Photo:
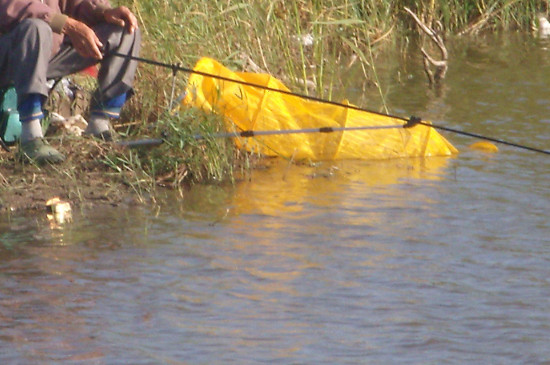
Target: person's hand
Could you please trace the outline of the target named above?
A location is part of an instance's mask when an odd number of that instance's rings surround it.
[[[70,18],[68,18],[62,30],[62,32],[69,37],[74,48],[82,56],[88,58],[93,58],[99,60],[103,58],[101,51],[103,45],[93,30],[85,24],[77,20]]]
[[[118,25],[122,27],[126,27],[128,29],[129,33],[133,33],[138,26],[137,18],[135,16],[128,8],[124,6],[120,6],[120,7],[108,9],[104,11],[104,18],[106,22]]]

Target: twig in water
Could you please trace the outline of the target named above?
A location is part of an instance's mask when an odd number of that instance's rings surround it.
[[[424,68],[429,80],[430,86],[437,85],[445,78],[448,67],[448,52],[441,36],[437,32],[426,25],[419,19],[417,15],[412,12],[409,8],[405,7],[404,10],[408,12],[413,18],[421,29],[429,36],[432,41],[436,44],[440,51],[442,60],[438,61],[433,58],[422,48],[421,49],[424,61]],[[432,64],[435,68],[435,73],[431,71],[430,66]]]

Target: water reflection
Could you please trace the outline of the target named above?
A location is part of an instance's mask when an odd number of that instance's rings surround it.
[[[253,171],[235,186],[195,186],[181,196],[168,192],[156,207],[76,209],[72,223],[52,229],[45,216],[0,218],[0,363],[172,364],[183,363],[504,363],[545,363],[550,357],[547,343],[550,320],[546,304],[550,288],[549,242],[550,162],[546,156],[503,146],[497,155],[467,149],[472,139],[450,135],[461,152],[456,157],[368,162],[346,161],[309,166],[289,165],[283,161],[273,162],[268,169]],[[547,56],[536,42],[510,36],[508,40],[478,38],[475,44],[456,43],[446,93],[439,99],[424,90],[414,59],[405,66],[390,58],[381,77],[390,86],[389,99],[396,109],[454,126],[544,148],[548,141],[548,104],[544,99]],[[395,71],[417,73],[411,78],[395,79]],[[520,62],[509,57],[521,48]],[[540,64],[528,58],[527,53],[542,58]]]
[[[355,161],[323,162],[311,167],[290,165],[281,160],[273,161],[269,169],[252,172],[252,178],[239,184],[234,194],[233,201],[235,212],[239,214],[252,213],[276,216],[303,211],[305,205],[311,203],[317,206],[338,206],[344,201],[357,199],[356,194],[353,190],[359,186],[362,190],[359,194],[364,197],[376,193],[377,189],[396,184],[401,184],[414,179],[433,180],[441,179],[445,169],[452,157],[435,157],[424,159],[400,159],[384,161]],[[257,183],[258,180],[263,181],[269,181],[269,183]]]

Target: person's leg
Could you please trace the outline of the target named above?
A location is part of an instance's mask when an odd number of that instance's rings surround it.
[[[98,74],[98,78],[99,86],[92,98],[90,122],[86,131],[86,133],[102,137],[107,140],[112,139],[109,120],[112,119],[118,119],[120,115],[120,111],[133,87],[134,79],[138,61],[126,59],[122,57],[110,55],[113,51],[124,55],[139,56],[141,44],[141,34],[138,28],[131,35],[124,28],[108,26],[97,30],[99,37],[105,45],[105,56]]]
[[[137,61],[110,55],[111,53],[116,52],[120,54],[133,56],[135,57],[139,56],[141,45],[141,34],[138,28],[131,35],[126,29],[110,24],[102,24],[93,29],[105,46],[104,53],[104,58],[101,62],[101,67],[98,74],[99,87],[95,95],[95,99],[100,103],[119,97],[119,95],[128,93],[133,87],[137,65]]]
[[[13,83],[18,95],[18,107],[22,124],[22,131],[21,142],[26,142],[30,140],[43,137],[40,122],[43,116],[42,111],[42,100],[47,95],[46,76],[47,66],[51,51],[51,31],[44,21],[28,19],[22,22],[11,32],[5,35],[6,39],[3,44],[11,50],[5,56],[7,60],[2,73],[2,84]]]
[[[51,52],[52,40],[52,31],[47,23],[38,19],[28,19],[21,22],[14,30],[3,36],[0,51],[2,74],[0,78],[0,85],[14,84],[18,97],[18,109],[22,124],[21,149],[24,155],[37,162],[61,162],[65,157],[43,141],[43,135],[40,121],[43,117],[42,104],[48,93],[46,82],[47,67]]]
[[[104,58],[100,62],[101,66],[98,75],[98,87],[92,98],[91,109],[91,116],[85,133],[106,139],[110,139],[110,118],[118,118],[122,107],[133,85],[137,62],[109,54],[113,52],[128,55],[139,56],[141,36],[138,28],[133,34],[129,34],[124,28],[111,24],[103,23],[92,27],[98,37],[104,45]],[[55,78],[63,76],[68,70],[72,73],[83,69],[98,62],[92,59],[83,59],[69,43],[64,43],[59,53],[51,60],[48,71],[48,78]]]
[[[0,63],[2,71],[0,75],[0,85],[5,86],[13,83],[19,97],[21,98],[29,94],[39,94],[45,96],[48,94],[48,88],[46,84],[46,77],[49,58],[51,53],[52,37],[52,33],[51,29],[47,23],[38,19],[26,19],[7,34],[2,35],[0,43]]]

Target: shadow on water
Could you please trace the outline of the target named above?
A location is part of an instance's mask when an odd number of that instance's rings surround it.
[[[456,157],[378,161],[344,161],[297,167],[274,159],[266,170],[254,170],[233,186],[196,186],[181,196],[167,192],[157,206],[105,207],[74,212],[74,222],[62,227],[50,227],[45,216],[21,216],[0,218],[0,363],[96,363],[100,364],[203,363],[511,363],[543,363],[550,360],[547,344],[550,322],[547,306],[550,289],[550,223],[548,219],[550,164],[547,156],[502,146],[496,155],[467,149],[472,139],[445,134],[462,152]],[[396,114],[415,114],[443,125],[548,149],[549,123],[548,51],[545,44],[513,34],[502,37],[452,41],[451,63],[444,93],[439,98],[427,91],[420,60],[413,56],[402,62],[392,57],[378,69],[388,104]],[[370,106],[378,96],[368,90],[357,99],[366,98],[358,105]]]

